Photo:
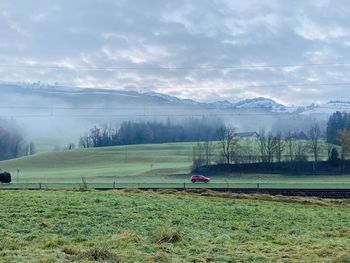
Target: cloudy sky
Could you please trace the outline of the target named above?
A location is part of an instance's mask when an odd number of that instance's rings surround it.
[[[262,96],[271,98],[286,104],[304,104],[314,102],[325,102],[332,99],[350,100],[350,1],[310,0],[187,0],[31,0],[0,0],[0,81],[11,82],[37,82],[72,86],[129,89],[145,92],[151,90],[181,97],[205,101],[242,99]]]

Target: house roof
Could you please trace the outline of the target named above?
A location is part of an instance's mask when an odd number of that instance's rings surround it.
[[[251,137],[258,136],[257,132],[243,132],[239,133],[235,133],[235,137]]]

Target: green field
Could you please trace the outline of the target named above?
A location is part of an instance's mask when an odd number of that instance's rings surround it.
[[[44,188],[79,188],[83,177],[89,187],[124,187],[128,188],[147,187],[183,187],[184,182],[189,187],[256,187],[258,182],[260,187],[317,188],[350,188],[350,175],[312,176],[308,175],[250,174],[219,174],[211,177],[211,184],[191,184],[189,178],[191,163],[191,150],[194,143],[166,143],[168,144],[123,146],[115,147],[80,149],[68,151],[49,152],[7,161],[0,162],[0,168],[11,172],[13,183],[9,185],[0,185],[4,187],[39,188],[39,183]],[[18,185],[16,168],[20,169],[18,176]]]
[[[25,182],[80,182],[82,177],[86,177],[88,181],[110,182],[116,179],[123,180],[139,180],[140,177],[149,180],[153,177],[157,179],[163,176],[182,174],[186,174],[190,171],[191,161],[190,154],[193,143],[185,143],[175,144],[145,145],[139,145],[101,148],[79,149],[72,151],[49,152],[7,161],[0,162],[0,167],[11,172],[15,180],[17,167],[20,168],[20,181]]]
[[[325,199],[274,197],[262,195],[244,195],[218,194],[207,192],[201,194],[175,193],[126,192],[120,191],[98,192],[40,191],[1,191],[0,196],[2,210],[0,216],[0,262],[188,262],[335,262],[340,263],[350,262],[349,238],[350,234],[350,204],[348,200],[333,200]]]

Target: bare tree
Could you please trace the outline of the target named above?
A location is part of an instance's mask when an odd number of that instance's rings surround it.
[[[221,127],[218,131],[218,135],[219,143],[221,150],[221,155],[223,159],[226,164],[230,164],[232,161],[232,155],[236,146],[237,146],[237,138],[236,140],[234,136],[235,134],[235,129],[231,127]]]
[[[213,143],[211,141],[207,140],[203,142],[204,153],[205,157],[205,163],[207,167],[211,162],[211,158],[213,153],[214,148],[213,147]]]
[[[75,145],[74,143],[69,143],[65,148],[65,150],[74,150],[76,146]]]
[[[233,146],[235,147],[231,147],[231,154],[230,152],[231,163],[242,163],[243,161],[243,156],[244,154],[243,149],[238,143],[238,141],[237,140],[235,145]]]
[[[198,169],[204,165],[206,161],[205,155],[205,151],[204,147],[202,143],[198,142],[192,149],[192,170],[194,171],[198,171]]]
[[[245,139],[241,148],[240,154],[241,154],[240,158],[242,163],[250,163],[258,161],[257,158],[258,153],[256,147],[254,147],[252,140],[248,139]]]
[[[321,148],[320,143],[321,131],[319,126],[316,122],[311,128],[308,133],[309,137],[309,147],[313,155],[314,163],[314,168],[318,161]]]
[[[261,162],[265,162],[267,161],[266,152],[267,152],[266,145],[267,141],[265,131],[264,129],[261,129],[258,135],[259,153],[260,151]]]
[[[93,147],[97,147],[100,146],[101,136],[101,129],[96,127],[95,125],[93,129],[92,127],[90,130],[90,136],[89,136],[91,140]]]
[[[278,132],[275,138],[276,142],[276,157],[278,162],[281,162],[284,150],[285,150],[285,142],[283,141],[282,134],[281,132]]]
[[[335,149],[332,143],[327,142],[327,156],[329,161],[331,158],[333,149]]]
[[[84,148],[89,148],[93,146],[92,144],[92,140],[91,140],[90,136],[86,135],[82,136],[81,136],[79,140],[79,147]]]
[[[293,159],[293,161],[298,162],[302,162],[307,161],[308,157],[306,153],[307,151],[305,144],[301,141],[298,141],[295,146],[295,153]]]
[[[292,163],[294,155],[294,151],[293,148],[294,150],[295,138],[294,133],[292,131],[288,131],[287,135],[286,136],[286,144],[288,152],[289,159]]]
[[[32,142],[30,142],[29,145],[29,155],[34,155],[36,153],[35,144]]]
[[[276,137],[273,136],[272,132],[269,132],[266,141],[266,150],[267,162],[271,163],[272,162],[274,161],[273,158],[276,152],[277,146],[277,142]]]

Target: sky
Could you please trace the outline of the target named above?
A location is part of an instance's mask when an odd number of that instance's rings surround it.
[[[113,0],[0,0],[0,82],[38,82],[51,85],[122,89],[144,92],[153,91],[200,101],[237,100],[258,97],[267,97],[288,105],[297,105],[326,102],[330,100],[350,100],[350,2],[346,0],[293,0]]]

